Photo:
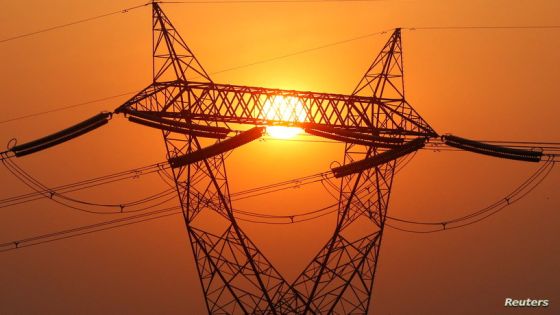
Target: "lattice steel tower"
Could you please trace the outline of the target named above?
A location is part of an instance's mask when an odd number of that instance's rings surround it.
[[[396,163],[398,159],[422,147],[427,139],[438,135],[407,102],[404,95],[401,36],[400,29],[396,29],[352,93],[347,95],[295,91],[214,83],[157,3],[153,1],[153,83],[115,110],[128,116],[131,121],[161,129],[195,260],[208,312],[212,314],[367,314],[369,306]],[[227,151],[262,137],[265,126],[273,125],[303,127],[309,134],[345,142],[344,165],[333,169],[334,176],[341,177],[336,226],[330,239],[292,283],[287,282],[238,225],[232,209],[225,164]],[[290,119],[270,111],[266,104],[278,96],[297,99],[303,109]],[[196,220],[203,211],[214,211],[223,218],[223,226],[210,228]],[[251,127],[239,133],[232,131],[231,125]]]

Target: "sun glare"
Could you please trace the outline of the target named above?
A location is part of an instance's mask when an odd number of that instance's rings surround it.
[[[274,138],[285,139],[293,138],[304,131],[300,128],[296,127],[274,126],[268,126],[266,129],[266,133],[270,136]]]
[[[288,96],[275,96],[265,102],[263,108],[264,119],[295,123],[294,122],[306,122],[306,111],[300,99],[296,97]],[[268,126],[266,131],[269,136],[276,138],[285,139],[292,138],[303,132],[302,128],[285,126]]]

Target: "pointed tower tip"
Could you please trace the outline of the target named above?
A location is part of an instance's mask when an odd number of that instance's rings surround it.
[[[209,76],[179,33],[159,5],[160,1],[152,0],[153,10],[152,24],[153,40],[153,81],[158,82],[180,80],[185,82],[194,81],[212,82]]]
[[[435,134],[433,130],[412,107],[406,100],[405,96],[404,81],[404,72],[402,55],[401,28],[397,27],[382,49],[364,75],[355,89],[352,94],[374,98],[380,105],[394,109],[393,114],[387,115],[386,119],[396,125],[392,127],[404,129],[405,130],[423,133],[431,135]],[[371,121],[378,121],[379,117],[369,117]]]

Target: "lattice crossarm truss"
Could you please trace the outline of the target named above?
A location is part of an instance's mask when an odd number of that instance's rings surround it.
[[[382,102],[371,97],[272,89],[256,87],[227,85],[210,83],[185,83],[181,81],[174,81],[154,84],[141,92],[128,102],[118,108],[116,112],[122,112],[129,108],[166,117],[208,122],[260,125],[276,125],[295,126],[304,128],[324,126],[365,133],[392,136],[420,136],[432,137],[438,135],[406,102],[394,103],[387,101]],[[185,103],[172,107],[153,101],[160,94],[177,94],[181,94]],[[292,104],[289,114],[284,110],[278,110],[278,102]],[[355,113],[375,113],[366,120],[364,116]]]

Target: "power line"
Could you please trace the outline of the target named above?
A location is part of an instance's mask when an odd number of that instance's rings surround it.
[[[289,4],[314,3],[322,3],[331,2],[336,3],[369,2],[376,2],[387,1],[385,0],[229,0],[214,0],[216,1],[208,0],[194,0],[192,1],[162,1],[157,3],[164,4],[272,4],[276,3]]]
[[[323,49],[378,35],[387,33],[390,29],[379,31],[358,36],[333,42],[276,56],[249,63],[231,67],[208,73],[212,75],[224,73],[271,62]],[[560,25],[550,25],[546,26],[445,26],[439,27],[435,26],[417,27],[412,27],[402,28],[406,30],[470,30],[468,29],[477,30],[508,29],[512,30],[517,29],[560,29]],[[23,119],[60,111],[99,102],[137,93],[140,91],[134,91],[132,92],[125,92],[97,99],[60,107],[49,110],[16,117],[0,121],[0,124]],[[308,0],[311,2],[342,2],[350,0]],[[118,13],[125,10],[121,10],[104,15],[85,20],[85,21]],[[210,3],[234,3],[234,1],[207,1]],[[307,2],[305,1],[290,1],[278,0],[281,2]],[[162,2],[165,3],[191,3],[186,1],[184,2]],[[380,1],[378,0],[352,0],[353,1]],[[261,2],[273,2],[269,1],[254,0],[258,3]],[[145,4],[131,8],[134,9],[145,6]],[[30,35],[42,32],[42,31],[30,33]],[[207,3],[208,2],[195,2],[192,3]]]
[[[163,4],[270,4],[279,3],[290,4],[313,3],[341,3],[364,2],[380,2],[386,0],[229,0],[207,0],[192,1],[163,1],[157,2]],[[61,24],[46,28],[22,34],[0,39],[0,44],[11,41],[35,35],[88,22],[99,19],[118,14],[124,14],[137,9],[148,6],[151,2],[143,4],[86,18],[67,23]],[[471,26],[437,26],[407,27],[402,29],[407,30],[475,30],[477,29],[482,30],[511,29],[509,30],[520,29],[560,29],[560,25],[535,25],[517,26],[513,25],[499,26],[492,25],[480,26],[473,25]]]
[[[435,225],[443,227],[433,230],[413,230],[396,226],[385,222],[390,227],[401,231],[415,233],[431,233],[468,226],[481,221],[493,215],[521,199],[536,188],[550,173],[554,165],[554,161],[550,159],[512,192],[498,202],[480,210],[459,218],[438,222],[426,222],[409,220],[388,216],[387,219],[398,222],[416,225]],[[114,228],[151,220],[179,213],[179,212],[143,219],[137,222],[122,223],[123,220],[135,220],[139,215],[143,217],[160,213],[160,209],[138,215],[102,222],[103,228],[99,228],[99,224],[46,234],[39,236],[1,244],[0,247],[10,247],[2,251],[17,249],[21,247],[31,246]],[[270,215],[239,209],[231,209],[237,214],[260,219],[255,220],[236,216],[238,220],[252,223],[265,224],[292,224],[309,221],[316,219],[337,211],[336,204],[331,205],[302,213],[285,215]],[[234,197],[249,194],[249,196],[233,199],[237,200],[288,189],[293,187],[285,185],[294,185],[299,186],[317,182],[317,176],[322,184],[325,179],[330,184],[328,172],[316,174],[268,185],[253,188],[230,194]],[[413,157],[411,154],[410,158],[401,160],[398,164],[405,164],[398,167],[397,172],[410,162]],[[289,222],[278,222],[264,221],[261,219],[289,219]],[[27,176],[34,180],[29,174],[20,169],[16,168],[21,176]],[[212,200],[208,200],[207,206],[212,208],[213,204]],[[161,204],[157,204],[140,210],[150,209]],[[464,221],[468,222],[463,224],[455,224]],[[81,232],[86,229],[94,229],[92,230]],[[12,161],[5,161],[6,165]],[[363,189],[358,195],[365,191]],[[161,168],[158,162],[157,167]],[[171,209],[178,209],[177,206]]]
[[[12,161],[8,160],[1,161],[7,169],[18,179],[33,190],[35,192],[7,198],[0,200],[0,208],[12,206],[40,199],[47,198],[76,210],[99,214],[112,213],[108,212],[93,211],[68,205],[62,201],[54,200],[58,198],[80,204],[88,204],[106,207],[111,206],[119,207],[121,213],[125,207],[130,207],[163,198],[170,195],[171,192],[163,192],[138,200],[117,205],[102,204],[97,204],[67,197],[62,194],[65,193],[77,191],[129,179],[133,179],[165,169],[161,163],[154,164],[144,167],[108,175],[51,188],[45,186],[24,170]]]
[[[386,223],[387,226],[400,231],[414,233],[425,234],[438,232],[465,227],[482,221],[499,212],[527,196],[531,192],[545,180],[551,172],[556,163],[550,159],[511,193],[494,203],[480,210],[476,211],[464,216],[448,220],[436,222],[416,221],[387,216],[388,220],[414,225],[433,226],[440,226],[440,228],[429,230],[414,230],[396,226]],[[462,224],[456,224],[460,222],[467,222]]]
[[[307,53],[331,47],[363,39],[377,35],[384,34],[391,30],[383,30],[362,35],[329,43],[309,48],[299,50],[281,55],[245,64],[209,73],[212,74],[217,74],[249,67],[257,65],[271,62],[283,59],[290,57]]]
[[[45,189],[31,193],[16,196],[3,199],[0,200],[0,208],[6,207],[39,199],[45,198],[49,198],[53,193],[58,194],[67,193],[90,188],[108,184],[128,179],[135,179],[148,174],[157,173],[168,168],[167,162],[161,162],[137,168],[102,176],[67,184]]]
[[[174,211],[180,209],[180,206],[176,206],[130,216],[79,227],[50,233],[26,238],[10,242],[0,244],[0,252],[5,252],[11,250],[48,243],[55,241],[62,240],[74,237],[112,229],[166,217],[173,215],[180,214],[182,211]],[[157,214],[159,216],[150,217]]]
[[[515,148],[534,149],[540,149],[543,151],[543,155],[556,158],[560,156],[560,143],[554,142],[534,142],[526,141],[522,142],[491,140],[490,141],[484,140],[477,140],[475,141]],[[440,141],[433,139],[426,143],[422,150],[426,150],[438,152],[439,151],[464,152],[464,150],[459,149],[447,146],[446,144]],[[307,143],[323,143],[340,145],[345,143],[339,141],[329,140],[303,139],[282,139],[271,137],[264,137],[262,141],[298,142]],[[305,134],[301,134],[298,136],[316,138],[316,136]]]
[[[8,170],[25,184],[40,194],[51,199],[58,198],[81,205],[102,207],[106,208],[108,207],[120,209],[119,213],[123,213],[125,208],[134,207],[176,194],[174,189],[167,189],[163,191],[134,201],[117,204],[98,203],[89,201],[85,201],[70,197],[60,194],[44,185],[34,177],[20,167],[14,162],[10,160],[3,161],[3,162]],[[174,196],[172,197],[152,206],[134,210],[129,210],[126,212],[136,212],[151,208],[162,204],[174,198]],[[92,213],[101,214],[109,214],[112,212],[97,212]],[[58,203],[68,206],[66,203],[60,202]],[[73,208],[77,210],[86,210],[79,208]]]
[[[44,244],[76,237],[117,228],[154,220],[183,213],[175,210],[180,210],[180,206],[175,206],[126,217],[97,223],[70,229],[58,231],[36,236],[21,239],[0,244],[0,253],[17,249]],[[236,217],[240,221],[265,224],[292,224],[310,221],[334,212],[335,211],[319,214],[313,217],[291,222],[267,222]]]
[[[363,39],[377,35],[385,34],[388,30],[385,30],[366,34],[333,42],[309,48],[303,49],[288,53],[264,59],[253,62],[227,68],[208,73],[210,75],[214,75],[237,70],[271,62],[319,50]],[[65,110],[90,104],[117,98],[128,95],[136,94],[140,91],[134,91],[132,92],[125,92],[105,97],[92,100],[64,106],[45,111],[30,114],[12,118],[0,121],[0,124],[51,113]]]
[[[268,4],[277,3],[290,3],[294,4],[303,3],[315,3],[336,2],[340,3],[365,2],[374,2],[387,1],[385,0],[268,0],[270,1],[262,0],[240,0],[224,1],[218,0],[216,1],[162,1],[157,3],[170,4],[243,4],[258,3],[263,4],[270,3]],[[46,28],[1,39],[0,40],[0,44],[11,41],[60,29],[96,20],[118,14],[124,14],[137,9],[148,6],[152,3],[150,2],[143,4],[114,11],[82,19],[67,23],[60,24]]]
[[[35,192],[7,198],[0,200],[0,208],[21,204],[40,199],[52,199],[58,197],[71,201],[82,204],[101,207],[119,207],[121,211],[126,207],[140,204],[147,200],[150,201],[162,198],[171,194],[170,189],[159,193],[136,201],[120,204],[103,204],[92,202],[84,201],[64,196],[63,193],[73,192],[114,182],[146,175],[156,173],[160,174],[170,166],[164,162],[157,163],[142,167],[86,180],[50,188],[42,184],[35,178],[12,161],[7,160],[2,161],[7,169],[19,180],[35,191]],[[303,186],[315,183],[321,180],[325,180],[333,177],[329,170],[328,171],[282,181],[267,185],[260,186],[236,192],[230,194],[232,201],[240,200]],[[137,211],[124,211],[108,212],[92,211],[68,205],[55,199],[54,201],[71,208],[77,210],[95,214],[110,214],[132,212]]]
[[[27,186],[38,193],[41,189],[47,189],[43,186],[41,184],[23,170],[19,168],[9,160],[4,160],[6,161],[2,161],[6,167],[13,175]],[[87,209],[64,202],[51,197],[50,200],[61,205],[71,209],[87,213],[94,214],[111,214],[111,212],[105,212]],[[163,204],[172,200],[176,197],[172,195],[172,197],[165,200],[156,204],[137,209],[127,212],[135,212],[150,209]],[[125,208],[121,208],[122,211]]]
[[[33,246],[112,229],[180,214],[180,207],[176,206],[155,210],[140,214],[97,223],[76,228],[54,232],[32,237],[25,238],[0,244],[0,252],[4,252],[19,249],[25,247]],[[492,212],[485,210],[472,217],[476,219],[463,224],[452,226],[446,226],[451,222],[461,222],[470,215],[451,220],[439,222],[425,222],[406,220],[388,216],[386,217],[391,220],[410,223],[418,225],[438,225],[443,227],[441,228],[429,230],[413,230],[392,225],[388,223],[384,223],[389,227],[400,231],[412,233],[423,234],[439,232],[446,230],[456,229],[469,226],[484,220],[523,198],[537,187],[550,173],[555,163],[549,160],[545,167],[542,167],[519,187],[515,191],[519,191],[520,187],[528,187],[529,184],[534,183],[532,186],[517,198],[509,201],[496,209],[495,207],[491,208]],[[334,207],[338,204],[334,204],[322,208],[297,215],[289,216],[273,216],[257,214],[251,211],[238,210],[234,209],[235,213],[247,214],[251,216],[262,217],[289,218],[292,222],[273,222],[241,218],[236,216],[237,220],[253,223],[279,225],[294,224],[308,221],[316,219],[337,211],[337,208],[331,211],[323,212]],[[313,217],[296,220],[292,217],[302,216],[319,213]],[[537,176],[544,174],[540,179],[536,180]]]
[[[175,206],[156,210],[126,217],[101,222],[76,228],[69,229],[21,239],[15,241],[7,242],[0,244],[0,252],[8,251],[30,246],[33,246],[84,235],[134,224],[153,220],[182,213],[179,211],[168,213],[167,212],[180,209],[180,206]],[[331,213],[337,210],[324,213],[318,214],[333,207],[332,205],[318,209],[291,216],[296,217],[307,216],[313,213],[318,215],[309,218],[305,218],[297,221],[285,222],[268,222],[235,217],[240,220],[254,223],[271,224],[293,224],[313,220]],[[235,214],[236,212],[250,216],[254,213],[241,210],[234,210]],[[149,217],[156,214],[159,215],[155,217]]]
[[[417,30],[537,30],[556,29],[560,29],[560,25],[524,25],[526,26],[518,25],[519,26],[511,25],[506,25],[502,26],[496,25],[473,25],[471,26],[431,26],[415,27],[411,27],[401,28],[404,30],[408,30],[412,31]]]
[[[149,3],[139,5],[119,10],[118,11],[114,11],[99,15],[67,23],[57,25],[43,29],[22,34],[2,39],[0,39],[0,44],[11,41],[31,36],[51,31],[91,21],[118,14],[124,14],[136,9],[149,5]]]
[[[162,172],[168,174],[164,171],[170,167],[166,162],[161,162],[141,167],[85,180],[49,188],[44,185],[34,188],[35,192],[7,198],[0,200],[0,208],[12,206],[40,199],[58,197],[78,203],[114,207],[127,207],[133,205],[133,202],[121,204],[103,204],[88,202],[66,197],[62,194],[108,184],[128,179],[132,179],[155,173],[161,176]],[[239,200],[263,195],[263,191],[266,193],[274,192],[292,188],[299,185],[301,186],[318,182],[322,183],[332,177],[330,171],[318,173],[273,184],[262,186],[231,194],[232,198]],[[518,142],[530,147],[539,146],[541,142]],[[275,139],[274,140],[284,141],[315,142],[312,140],[297,140]],[[442,151],[447,151],[446,148],[440,148],[436,143],[431,150]],[[486,141],[500,144],[507,143],[511,144],[516,142],[509,141],[505,142],[493,140]],[[12,168],[25,172],[13,162],[11,162]],[[402,168],[399,164],[398,172]],[[115,212],[102,212],[105,213],[117,213]],[[173,184],[169,187],[174,189]],[[326,141],[328,142],[337,143],[333,141]],[[556,143],[549,142],[551,145]],[[28,174],[29,178],[33,177]]]
[[[13,121],[20,120],[33,117],[47,114],[51,113],[65,110],[82,106],[91,104],[108,100],[128,95],[136,94],[138,91],[133,92],[127,92],[100,98],[87,101],[59,107],[49,110],[33,113],[4,120],[1,120],[0,123],[1,124]]]

